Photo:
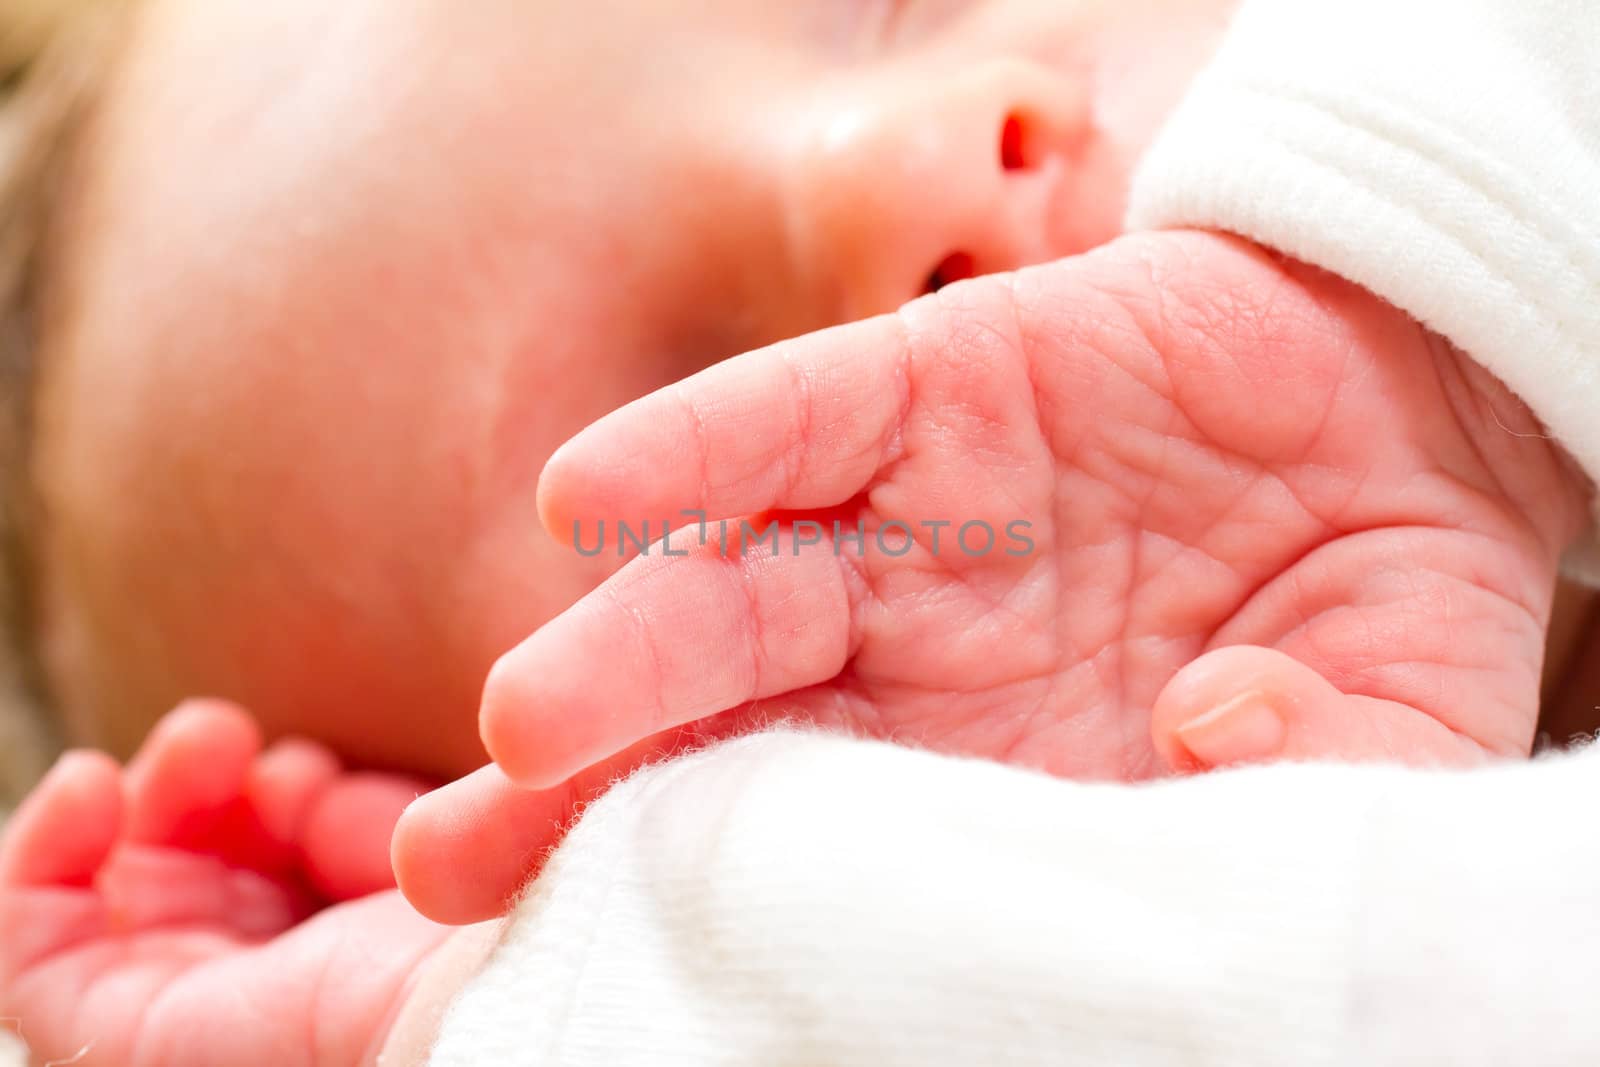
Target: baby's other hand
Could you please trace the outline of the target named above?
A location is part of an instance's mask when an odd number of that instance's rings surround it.
[[[39,1061],[131,1067],[233,1067],[372,1063],[414,970],[450,932],[417,916],[394,891],[386,850],[396,816],[425,786],[401,776],[344,773],[330,752],[309,742],[288,739],[263,750],[255,724],[243,712],[219,701],[193,701],[166,716],[125,770],[105,755],[80,750],[66,754],[16,812],[0,844],[0,1015],[17,1027]]]
[[[766,719],[793,718],[1080,777],[1134,778],[1254,759],[1325,756],[1458,763],[1527,752],[1534,734],[1540,664],[1558,556],[1583,525],[1586,484],[1518,400],[1466,357],[1389,305],[1351,284],[1220,235],[1172,233],[1126,237],[1087,257],[960,284],[890,315],[801,338],[730,360],[621,409],[582,432],[553,456],[540,482],[541,515],[554,534],[592,547],[596,529],[670,517],[689,530],[629,561],[611,580],[502,658],[484,691],[481,732],[498,765],[422,801],[401,822],[396,855],[406,893],[428,913],[459,919],[491,912],[571,802],[648,751],[726,731]],[[778,518],[782,551],[725,552],[697,542],[686,508],[717,519]],[[502,877],[450,875],[494,841],[506,863]],[[841,541],[833,522],[865,528],[865,546]]]

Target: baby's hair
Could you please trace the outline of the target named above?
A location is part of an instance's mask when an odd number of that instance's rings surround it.
[[[0,0],[0,813],[11,806],[41,773],[59,742],[38,659],[33,624],[34,551],[39,514],[31,473],[33,401],[52,278],[71,181],[68,173],[118,38],[117,28],[129,5],[121,0]]]

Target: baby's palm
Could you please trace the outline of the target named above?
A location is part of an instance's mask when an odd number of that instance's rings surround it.
[[[607,416],[556,453],[541,480],[541,510],[550,529],[592,549],[598,519],[610,530],[699,508],[713,518],[758,514],[782,521],[782,551],[721,552],[716,522],[704,548],[691,528],[647,553],[500,661],[485,692],[483,735],[502,770],[521,785],[550,788],[581,770],[682,738],[662,731],[725,732],[756,718],[791,717],[1076,776],[1143,778],[1183,759],[1151,710],[1207,700],[1203,669],[1178,696],[1174,675],[1210,650],[1262,645],[1234,667],[1314,671],[1329,698],[1292,723],[1285,753],[1451,759],[1527,750],[1555,562],[1581,511],[1563,461],[1511,396],[1448,346],[1366,292],[1218,236],[1182,234],[1127,238],[1088,257],[958,286],[885,317],[824,332],[732,360]],[[796,523],[866,528],[865,550],[825,543],[791,554]],[[574,787],[515,800],[502,783],[473,801],[547,812]],[[610,771],[591,770],[573,781],[595,785]]]

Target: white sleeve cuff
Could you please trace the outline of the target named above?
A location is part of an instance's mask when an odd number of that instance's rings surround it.
[[[1130,201],[1129,228],[1198,227],[1233,232],[1349,278],[1402,308],[1467,352],[1519,394],[1591,476],[1600,475],[1600,159],[1600,4],[1565,0],[1245,0],[1216,58],[1196,83],[1139,167]]]

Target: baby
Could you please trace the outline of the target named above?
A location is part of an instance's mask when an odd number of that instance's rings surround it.
[[[947,282],[1085,250],[1114,236],[1131,164],[1226,22],[1226,5],[783,5],[566,11],[531,5],[318,8],[166,3],[142,11],[86,134],[42,349],[36,465],[44,509],[39,645],[60,704],[79,733],[123,752],[182,694],[219,691],[247,706],[269,733],[314,736],[353,764],[454,778],[481,762],[472,715],[487,666],[509,645],[483,692],[483,735],[499,762],[412,806],[395,846],[407,894],[429,916],[463,922],[495,914],[577,803],[641,760],[774,718],[795,718],[1080,776],[1135,778],[1271,756],[1378,755],[1457,762],[1527,750],[1556,558],[1582,527],[1587,484],[1512,395],[1457,351],[1359,288],[1220,235],[1135,236],[1032,272],[973,282],[882,317],[732,359],[626,407],[550,453],[585,422],[738,350],[892,307]],[[69,755],[16,816],[0,858],[7,935],[1,1004],[41,1054],[136,1064],[407,1061],[482,931],[449,935],[387,894],[383,847],[413,779],[340,775],[330,749],[299,741],[267,747],[236,707],[202,703],[173,714],[124,771],[102,756]],[[786,552],[737,552],[691,535],[668,551],[573,553],[584,523],[695,522],[778,521]],[[1026,532],[1027,551],[970,551],[954,539],[968,523]]]

